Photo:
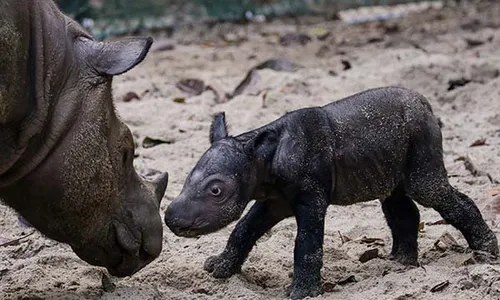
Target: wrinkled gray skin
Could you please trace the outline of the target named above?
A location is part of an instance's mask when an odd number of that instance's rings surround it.
[[[159,206],[167,185],[168,176],[165,172],[154,182],[147,182],[140,178],[133,168],[134,143],[130,131],[116,116],[112,101],[111,86],[112,76],[126,72],[142,61],[153,42],[150,38],[125,39],[112,42],[98,42],[81,29],[79,25],[62,14],[51,0],[1,0],[0,5],[0,197],[42,233],[55,240],[69,244],[78,256],[91,264],[105,267],[115,276],[125,276],[133,274],[158,256],[162,248],[162,227]]]
[[[284,218],[295,216],[298,228],[295,245],[293,282],[289,291],[291,298],[297,299],[320,294],[320,271],[322,264],[325,213],[329,204],[344,205],[379,199],[393,238],[391,257],[406,265],[417,265],[417,240],[419,213],[414,201],[438,211],[447,222],[461,231],[472,249],[483,251],[496,257],[499,251],[496,237],[486,224],[473,201],[449,184],[443,160],[441,131],[428,101],[416,92],[401,88],[390,87],[369,90],[322,107],[306,108],[294,111],[267,125],[234,137],[228,136],[223,112],[216,116],[211,129],[211,147],[201,158],[188,177],[180,195],[170,204],[165,214],[165,222],[176,235],[190,237],[215,231],[238,219],[251,198],[257,200],[247,214],[239,221],[231,235],[225,249],[220,255],[208,258],[204,268],[218,278],[226,278],[239,271],[251,248],[263,234]]]

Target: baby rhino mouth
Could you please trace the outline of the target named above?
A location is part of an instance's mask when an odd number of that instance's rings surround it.
[[[181,193],[167,208],[164,215],[164,221],[167,226],[175,235],[185,237],[195,237],[212,233],[217,231],[225,227],[240,217],[242,211],[235,209],[230,210],[226,207],[220,206],[216,206],[205,204],[200,201],[195,201],[189,200]]]
[[[171,219],[165,216],[165,221],[166,225],[170,228],[173,233],[179,236],[190,238],[198,237],[204,235],[214,232],[218,230],[217,228],[213,228],[208,222],[201,219],[196,219],[191,223],[183,221],[179,219]]]
[[[165,217],[164,221],[167,226],[175,235],[183,237],[191,238],[216,232],[225,227],[232,221],[220,219],[212,221],[207,220],[203,218],[195,218],[193,219],[176,216],[174,210],[169,207],[165,213]]]

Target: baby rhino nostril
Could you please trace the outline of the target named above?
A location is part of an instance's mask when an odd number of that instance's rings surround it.
[[[181,219],[176,212],[177,212],[176,206],[177,208],[178,204],[174,202],[170,204],[165,213],[164,218],[165,223],[169,229],[173,231],[174,233],[178,233],[181,228],[182,230],[183,224],[183,223]]]
[[[180,236],[185,236],[190,232],[193,227],[194,224],[189,220],[176,216],[168,210],[165,214],[165,223],[167,226],[175,235]]]

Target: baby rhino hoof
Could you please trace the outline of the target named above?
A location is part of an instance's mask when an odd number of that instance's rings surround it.
[[[475,247],[470,247],[473,248],[474,256],[475,261],[479,263],[490,263],[494,261],[498,258],[499,254],[498,240],[493,232],[490,232],[484,242]]]
[[[396,253],[398,254],[390,254],[388,257],[389,260],[397,261],[399,263],[405,266],[410,267],[410,266],[417,267],[419,266],[418,260],[416,256],[417,255],[408,255],[402,254]]]
[[[216,256],[212,256],[207,259],[204,264],[204,270],[208,271],[215,278],[228,278],[235,274],[235,273],[239,272],[239,267],[235,266],[235,264],[229,259],[225,258],[223,254],[221,254]]]
[[[498,257],[494,255],[489,252],[479,250],[475,250],[474,252],[473,250],[473,257],[475,262],[478,263],[487,263],[485,264],[493,263],[497,258]]]
[[[286,289],[286,293],[289,298],[294,300],[298,299],[302,299],[308,297],[316,297],[320,295],[321,294],[319,286],[312,286],[308,287],[304,286],[300,287],[291,285]]]

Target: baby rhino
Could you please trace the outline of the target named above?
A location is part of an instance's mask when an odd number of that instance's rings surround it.
[[[319,295],[325,215],[329,204],[346,205],[377,199],[381,199],[382,209],[393,236],[391,257],[405,265],[417,265],[417,236],[419,221],[419,212],[414,202],[437,210],[446,222],[461,230],[471,249],[488,256],[497,257],[499,251],[496,236],[488,227],[473,201],[449,184],[443,160],[441,129],[429,103],[421,94],[402,88],[388,87],[369,90],[322,107],[303,108],[289,113],[270,124],[234,137],[228,135],[224,113],[217,114],[211,126],[210,136],[211,146],[188,176],[181,193],[170,205],[165,214],[165,223],[177,235],[191,237],[216,231],[238,219],[251,199],[256,199],[255,203],[235,227],[224,250],[220,255],[208,258],[204,268],[218,278],[225,278],[237,273],[256,241],[276,224],[285,218],[294,216],[298,226],[295,244],[293,282],[289,293],[292,299]]]

